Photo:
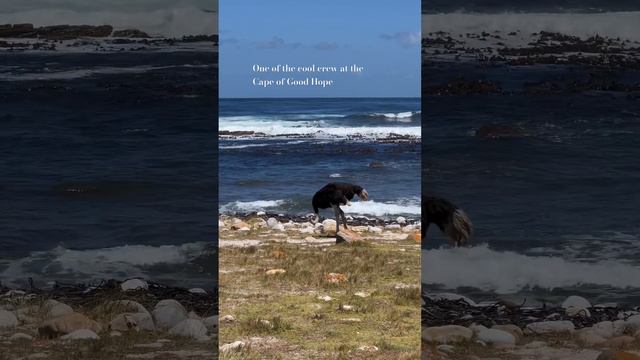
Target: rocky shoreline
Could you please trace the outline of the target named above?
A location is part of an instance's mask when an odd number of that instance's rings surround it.
[[[219,131],[219,139],[224,140],[268,139],[314,139],[320,137],[344,141],[348,143],[370,141],[383,144],[421,144],[421,138],[416,136],[400,134],[390,133],[380,137],[375,137],[363,134],[354,134],[346,136],[337,136],[325,133],[320,129],[314,134],[292,134],[270,135],[264,133],[249,130],[245,131]]]
[[[183,352],[190,358],[210,358],[216,354],[218,320],[217,311],[217,290],[191,289],[172,287],[140,279],[131,279],[124,281],[110,280],[92,285],[74,285],[57,283],[51,289],[11,289],[0,285],[0,345],[14,351],[6,359],[29,359],[33,358],[64,359],[71,355],[95,359],[126,358],[161,358]],[[26,343],[35,345],[24,348]]]
[[[487,302],[478,304],[466,297],[449,293],[439,294],[423,294],[422,316],[423,328],[422,332],[423,348],[426,359],[485,359],[505,356],[510,359],[583,359],[587,360],[622,359],[640,359],[640,353],[634,356],[634,351],[640,350],[640,307],[622,307],[615,304],[591,304],[587,299],[577,296],[570,296],[560,305],[527,306],[506,301]]]

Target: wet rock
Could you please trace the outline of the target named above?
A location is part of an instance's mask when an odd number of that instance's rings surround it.
[[[219,351],[222,353],[228,352],[239,351],[243,349],[246,345],[243,341],[237,341],[230,343],[220,346]]]
[[[64,315],[73,313],[73,309],[68,305],[52,299],[50,299],[43,302],[42,309],[45,313],[45,318],[52,318]]]
[[[205,325],[202,320],[194,319],[187,319],[182,321],[170,329],[169,332],[170,334],[184,337],[189,337],[198,340],[206,338],[207,334],[207,329]]]
[[[537,322],[529,324],[525,327],[524,333],[528,335],[533,335],[565,333],[572,333],[575,329],[574,324],[570,321],[546,321],[542,322]]]
[[[0,310],[0,329],[12,329],[18,326],[18,320],[15,314],[12,312],[5,310]]]
[[[462,326],[454,325],[444,325],[446,326],[433,327],[429,327],[422,330],[422,339],[428,342],[444,344],[457,343],[471,340],[474,332],[470,329]]]
[[[172,299],[167,299],[159,302],[156,305],[153,311],[153,318],[157,327],[165,329],[170,329],[182,321],[188,318],[187,310],[177,301]]]
[[[79,329],[61,337],[62,340],[97,340],[100,338],[99,337],[94,331],[86,329]]]
[[[74,331],[83,329],[90,330],[96,333],[101,332],[101,326],[95,321],[90,319],[81,313],[74,313],[63,315],[49,320],[43,323],[38,329],[39,335],[46,338],[54,338],[64,334],[68,334],[74,332]]]
[[[146,281],[139,279],[131,279],[124,281],[121,285],[122,292],[123,291],[148,290],[148,284]]]

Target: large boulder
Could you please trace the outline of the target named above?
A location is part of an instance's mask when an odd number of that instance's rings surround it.
[[[159,302],[156,305],[153,311],[153,318],[157,327],[164,329],[170,329],[182,321],[188,318],[188,313],[184,307],[177,301],[172,299],[167,299]]]
[[[95,321],[79,313],[74,313],[63,315],[49,320],[43,323],[38,329],[40,336],[50,338],[54,338],[62,335],[71,333],[77,330],[84,329],[90,330],[96,333],[101,332],[101,326]]]
[[[341,229],[336,235],[336,243],[341,243],[345,242],[348,243],[352,243],[360,241],[362,241],[362,237],[360,235],[353,231],[348,229]]]
[[[0,309],[0,329],[12,329],[18,326],[18,320],[15,314],[12,312],[5,310]]]
[[[44,302],[42,306],[42,310],[43,310],[47,319],[53,318],[64,315],[70,314],[74,312],[70,306],[55,300],[49,299]]]
[[[525,334],[530,335],[555,334],[560,333],[573,333],[575,329],[574,324],[570,321],[546,321],[542,322],[537,322],[528,324],[525,329]]]
[[[505,348],[514,347],[516,342],[516,337],[509,332],[493,328],[489,329],[481,325],[471,326],[471,329],[474,333],[477,339],[478,340],[495,347]]]
[[[99,336],[93,331],[86,329],[79,329],[61,337],[62,340],[98,340]]]
[[[125,281],[120,285],[122,290],[123,291],[127,291],[144,290],[148,289],[148,283],[145,281],[141,279],[130,279]]]

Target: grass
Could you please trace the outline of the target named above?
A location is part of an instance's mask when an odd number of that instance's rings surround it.
[[[273,241],[261,231],[253,231],[242,236],[232,233],[224,239],[264,239],[262,245],[240,248],[224,247],[220,249],[220,315],[232,314],[237,318],[234,323],[220,325],[220,344],[257,337],[275,339],[270,344],[254,346],[255,341],[243,351],[221,354],[222,359],[420,359],[420,255],[419,244],[407,241],[386,242],[376,241],[324,246],[300,245]],[[328,273],[344,274],[344,281],[333,283],[328,281]],[[277,275],[265,275],[268,269],[284,269],[285,273]],[[361,346],[377,346],[379,351],[369,352],[358,350]],[[331,301],[319,300],[318,296],[331,296]],[[355,296],[361,292],[369,293],[366,297]],[[289,231],[288,237],[302,236]],[[410,286],[396,288],[397,283]]]

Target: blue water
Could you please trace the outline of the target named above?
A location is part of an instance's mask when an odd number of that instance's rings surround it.
[[[444,96],[425,97],[424,110],[425,115],[423,161],[424,191],[447,197],[465,210],[474,222],[476,230],[473,248],[461,250],[442,250],[446,242],[434,229],[430,233],[432,240],[422,243],[433,258],[423,257],[423,281],[433,288],[454,290],[482,298],[489,293],[512,293],[557,300],[569,293],[582,294],[594,300],[640,301],[640,228],[637,211],[640,204],[640,150],[638,139],[640,132],[640,104],[636,93],[595,91],[567,92],[544,95],[525,94],[522,89],[525,82],[584,80],[594,73],[604,79],[640,84],[640,71],[609,68],[605,71],[570,66],[492,67],[470,64],[434,62],[430,64],[428,81],[439,84],[462,76],[465,80],[482,79],[498,81],[509,94],[505,95]],[[479,127],[493,123],[506,124],[522,130],[527,136],[508,139],[487,139],[474,136]],[[441,268],[429,267],[428,260],[446,259]],[[456,270],[456,275],[446,274]]]
[[[329,182],[348,182],[362,185],[371,194],[368,204],[358,204],[352,208],[346,207],[344,211],[381,218],[402,215],[419,217],[420,175],[420,132],[421,120],[419,99],[357,99],[341,98],[337,99],[222,99],[220,103],[220,131],[253,131],[260,134],[250,137],[220,138],[220,204],[222,213],[244,213],[261,210],[286,214],[305,215],[312,212],[311,199],[314,193]],[[389,134],[403,135],[401,139],[389,142]]]
[[[49,280],[86,281],[93,278],[143,276],[172,283],[188,278],[190,283],[211,285],[215,278],[216,261],[196,265],[202,249],[216,241],[217,150],[215,115],[217,110],[216,53],[211,52],[120,53],[102,54],[2,53],[0,69],[0,205],[0,280],[22,284],[28,275],[41,284]]]

